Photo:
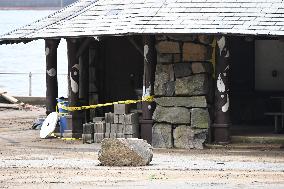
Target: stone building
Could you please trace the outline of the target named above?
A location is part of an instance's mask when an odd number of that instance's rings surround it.
[[[284,106],[272,99],[282,100],[284,89],[284,67],[281,63],[284,59],[283,47],[284,23],[284,3],[280,0],[267,1],[201,0],[192,1],[178,0],[138,0],[134,1],[110,0],[99,1],[93,0],[79,0],[70,6],[38,21],[4,35],[0,39],[1,44],[28,42],[43,38],[46,42],[46,64],[47,70],[54,69],[56,74],[56,48],[61,39],[67,39],[68,54],[69,96],[70,106],[79,106],[128,99],[137,98],[135,91],[143,90],[143,96],[155,95],[155,102],[142,102],[142,116],[140,121],[141,137],[151,142],[154,147],[167,148],[202,148],[204,142],[229,143],[231,136],[230,132],[236,130],[244,133],[253,125],[256,131],[271,132],[279,132],[281,128],[277,127],[277,120],[283,117]],[[47,88],[47,113],[55,110],[57,91],[56,75],[46,74]],[[82,131],[82,121],[90,119],[88,111],[76,111],[71,113],[73,121],[73,133],[79,135]],[[90,116],[101,115],[111,110],[111,108],[91,110]],[[275,124],[275,128],[269,126]]]

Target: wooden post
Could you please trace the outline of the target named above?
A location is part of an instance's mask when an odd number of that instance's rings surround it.
[[[82,99],[82,104],[85,105],[89,105],[89,46],[87,46],[80,56],[79,58],[80,76],[79,87],[80,85],[79,94],[79,98]],[[85,121],[83,122],[89,122],[90,116],[90,110],[85,110],[84,113]]]
[[[79,64],[79,59],[76,55],[78,48],[78,40],[76,39],[67,39],[68,60],[68,86],[69,94],[68,98],[69,102],[69,106],[79,106],[81,105],[79,101],[79,75],[80,71]],[[82,128],[83,120],[82,111],[74,111],[70,113],[72,116],[72,128],[70,128],[72,131],[72,137],[81,137],[82,133]]]
[[[215,76],[216,80],[215,95],[215,111],[214,116],[213,133],[214,141],[218,143],[228,143],[230,140],[229,127],[231,123],[230,118],[230,114],[229,91],[229,68],[230,70],[229,59],[230,55],[229,50],[227,37],[223,36],[219,36],[221,37],[217,37],[216,56],[216,67]]]
[[[99,64],[98,53],[98,42],[96,41],[94,41],[90,44],[89,49],[89,103],[92,104],[98,104],[98,87],[97,82],[98,76],[97,69]],[[97,116],[97,109],[91,109],[90,112],[90,117],[91,119],[96,116]]]
[[[151,36],[147,35],[148,36],[143,36],[144,52],[144,65],[143,86],[143,97],[153,95],[154,93],[153,86],[154,88],[154,79],[156,63],[156,59],[155,40],[155,36]],[[153,122],[152,117],[154,109],[154,103],[152,102],[143,102],[142,105],[142,115],[143,119],[141,122],[141,138],[147,140],[149,144],[152,140],[152,128]]]
[[[52,112],[56,112],[56,106],[57,102],[56,98],[58,97],[58,91],[57,72],[57,50],[60,40],[54,39],[46,39],[45,42],[46,65],[46,113],[47,115]]]

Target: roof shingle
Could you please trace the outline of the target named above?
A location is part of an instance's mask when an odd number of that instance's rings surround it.
[[[11,32],[0,37],[0,40],[23,40],[43,38],[73,37],[84,36],[117,35],[144,34],[184,33],[227,34],[236,34],[265,35],[280,36],[284,35],[284,4],[283,0],[79,0],[73,4],[47,17],[19,29]]]

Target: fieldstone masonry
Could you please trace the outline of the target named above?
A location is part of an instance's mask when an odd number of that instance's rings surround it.
[[[212,44],[214,37],[203,35],[179,35],[175,36],[156,36],[157,64],[156,68],[154,88],[155,100],[157,106],[153,115],[153,119],[155,123],[153,127],[152,138],[152,143],[153,147],[162,148],[183,148],[188,149],[195,148],[199,149],[203,148],[203,144],[207,139],[210,120],[209,109],[211,106],[213,89],[212,88],[212,73],[213,75],[212,55],[213,51]]]

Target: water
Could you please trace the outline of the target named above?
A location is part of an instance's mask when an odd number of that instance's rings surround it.
[[[44,40],[38,40],[25,44],[0,45],[0,88],[2,88],[10,93],[10,94],[18,96],[28,96],[29,92],[29,72],[32,72],[32,96],[45,96],[46,91],[45,78],[45,47]],[[0,10],[0,35],[1,35],[46,16],[54,12],[56,10]],[[67,56],[66,43],[64,39],[62,39],[58,48],[58,84],[59,96],[67,96],[68,87],[67,86]],[[1,74],[2,73],[24,73],[26,74]]]

